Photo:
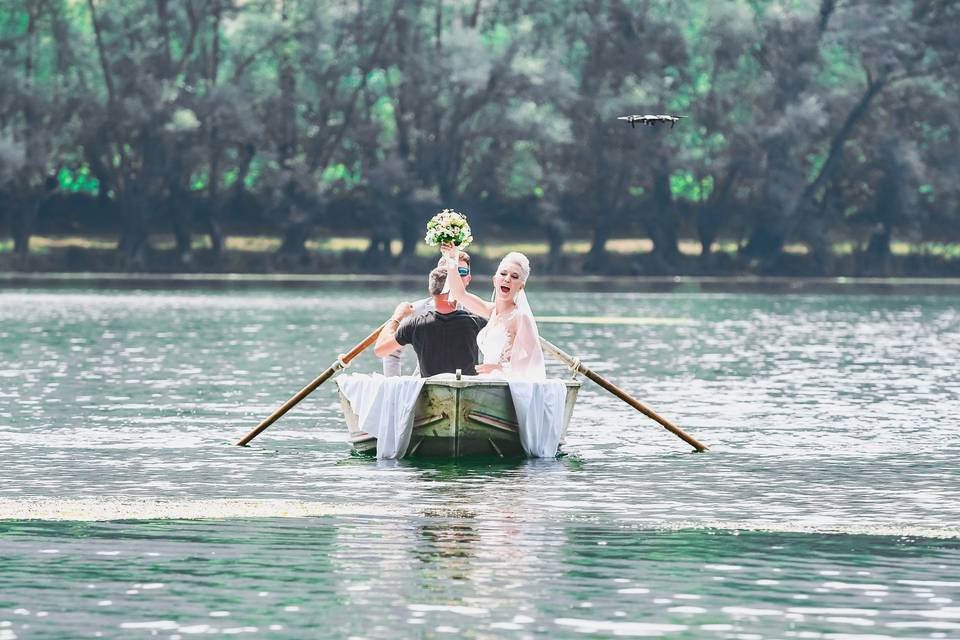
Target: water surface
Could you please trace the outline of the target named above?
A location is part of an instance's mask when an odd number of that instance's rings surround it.
[[[43,637],[187,637],[193,635],[419,637],[648,636],[703,638],[960,638],[960,393],[960,297],[948,295],[649,294],[530,291],[543,334],[713,448],[704,455],[586,381],[568,434],[565,458],[460,464],[374,461],[349,455],[334,384],[325,385],[245,449],[231,444],[379,324],[400,299],[420,295],[415,289],[343,290],[152,291],[0,290],[0,639]],[[350,369],[374,371],[378,361],[366,353]]]

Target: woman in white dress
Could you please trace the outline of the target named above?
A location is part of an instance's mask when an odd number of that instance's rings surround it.
[[[520,252],[511,252],[503,258],[493,278],[494,289],[492,303],[466,291],[457,271],[459,250],[451,245],[443,245],[442,250],[447,259],[449,295],[472,313],[488,319],[488,323],[481,331],[477,337],[483,360],[477,367],[477,373],[499,375],[512,379],[526,379],[541,380],[546,378],[543,353],[535,320],[526,299],[524,289],[530,274],[529,260]]]

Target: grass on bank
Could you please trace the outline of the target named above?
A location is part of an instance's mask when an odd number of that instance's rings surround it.
[[[43,254],[54,250],[72,247],[89,250],[116,250],[118,238],[106,236],[32,236],[30,242],[31,253]],[[514,242],[494,241],[471,246],[468,252],[490,259],[497,259],[510,251],[519,251],[532,256],[544,255],[549,251],[547,242]],[[928,255],[954,259],[960,257],[960,243],[922,242],[893,241],[891,245],[891,253],[898,256],[915,255]],[[307,240],[306,250],[324,253],[341,253],[345,251],[365,251],[369,245],[369,239],[364,237],[337,237]],[[281,246],[281,238],[268,236],[226,236],[223,247],[229,251],[252,252],[274,252]],[[606,247],[609,252],[621,254],[642,254],[652,251],[653,243],[647,238],[620,238],[608,240]],[[574,240],[563,243],[563,252],[569,255],[581,255],[588,252],[591,243],[587,240]],[[176,246],[172,235],[155,235],[150,238],[150,246],[159,250],[171,250]],[[698,256],[701,252],[701,244],[692,240],[682,240],[677,244],[680,252],[689,256]],[[735,253],[738,247],[734,241],[712,244],[712,252]],[[856,246],[852,241],[834,244],[833,250],[838,255],[850,255]],[[205,235],[195,235],[192,245],[195,250],[211,249],[209,237]],[[426,257],[436,255],[437,249],[421,242],[417,245],[416,254]],[[799,243],[785,246],[785,252],[800,255],[808,253],[808,247]],[[12,252],[14,243],[11,238],[0,238],[0,253]],[[399,240],[391,242],[391,252],[398,254],[402,245]]]

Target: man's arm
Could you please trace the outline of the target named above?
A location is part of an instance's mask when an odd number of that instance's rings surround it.
[[[377,357],[384,357],[402,347],[396,340],[396,333],[401,321],[412,313],[412,305],[407,302],[402,302],[395,310],[393,314],[381,331],[374,346],[374,352]]]

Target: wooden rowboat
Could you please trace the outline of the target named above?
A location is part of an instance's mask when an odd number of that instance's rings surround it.
[[[487,455],[504,457],[525,455],[520,440],[517,418],[508,384],[501,380],[449,380],[426,380],[417,401],[412,435],[406,457],[429,457],[452,458]],[[340,396],[352,446],[359,453],[376,453],[376,438],[358,428],[358,417],[341,391]],[[566,395],[563,419],[563,432],[566,432],[580,386],[578,381],[565,381]]]

